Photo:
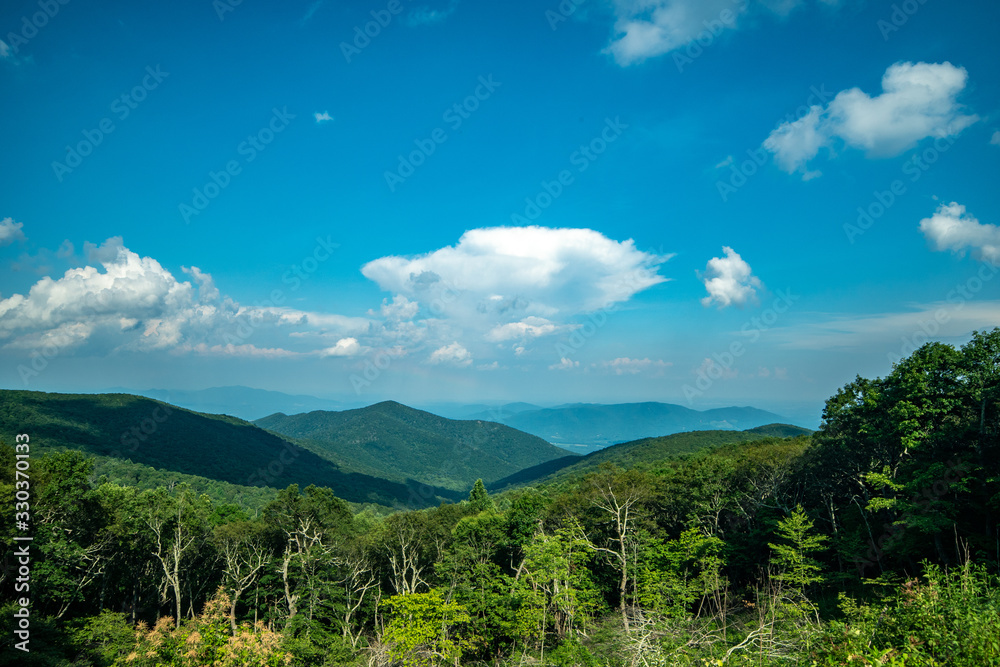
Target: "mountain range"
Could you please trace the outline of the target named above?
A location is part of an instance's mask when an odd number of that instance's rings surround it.
[[[512,474],[519,470],[565,456],[566,452],[537,437],[492,421],[482,420],[452,420],[391,401],[387,401],[364,408],[337,412],[319,411],[290,416],[280,413],[254,421],[257,425],[357,471],[398,481],[416,478],[422,483],[458,490],[468,490],[478,477],[490,482]]]
[[[524,404],[516,404],[512,410],[504,406],[475,414],[471,418],[490,419],[540,437],[551,443],[578,453],[586,453],[617,443],[652,437],[699,430],[742,430],[773,423],[783,423],[789,421],[781,415],[751,407],[729,407],[698,411],[679,405],[655,402],[608,404],[571,404],[550,408],[526,408]]]
[[[326,486],[349,502],[387,507],[425,507],[465,498],[477,478],[493,489],[530,484],[562,474],[576,474],[606,462],[628,467],[649,460],[697,451],[705,447],[771,436],[784,437],[808,431],[797,427],[778,424],[736,431],[732,424],[765,419],[771,414],[750,408],[735,408],[702,413],[664,404],[574,405],[551,409],[520,403],[507,410],[467,406],[470,414],[527,423],[539,431],[556,427],[580,440],[586,439],[586,425],[610,424],[616,434],[643,432],[657,422],[671,429],[682,423],[725,416],[728,430],[703,430],[693,433],[668,434],[612,445],[582,458],[537,436],[487,418],[450,419],[389,400],[362,408],[337,411],[318,410],[292,415],[278,413],[250,422],[234,416],[202,413],[146,397],[127,394],[61,394],[0,389],[0,439],[10,444],[18,433],[30,433],[33,457],[59,449],[76,449],[96,458],[96,474],[109,480],[144,487],[182,483],[224,501],[258,506],[271,490],[292,484]],[[599,433],[606,440],[609,427]]]

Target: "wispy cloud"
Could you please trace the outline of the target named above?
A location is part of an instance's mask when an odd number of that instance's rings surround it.
[[[448,7],[445,9],[435,9],[428,6],[422,6],[411,10],[407,16],[406,22],[410,27],[414,27],[439,24],[445,21],[449,16],[455,12],[459,4],[459,0],[450,0]]]
[[[332,121],[335,119],[329,114],[328,110],[321,113],[319,112],[313,113],[317,124],[323,124],[323,123]]]
[[[325,0],[314,0],[307,8],[306,13],[299,19],[299,27],[305,26],[312,18],[319,9],[325,4]]]

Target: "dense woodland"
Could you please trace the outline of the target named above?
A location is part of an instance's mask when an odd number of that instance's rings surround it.
[[[881,379],[857,378],[827,401],[822,428],[811,436],[754,439],[664,459],[634,458],[562,474],[550,481],[491,494],[478,482],[463,501],[426,509],[382,513],[350,505],[326,488],[289,486],[263,505],[214,501],[183,483],[143,489],[95,473],[94,459],[75,451],[54,452],[32,460],[31,653],[12,650],[14,602],[14,447],[9,442],[0,449],[0,494],[7,509],[0,517],[5,553],[2,581],[5,664],[78,666],[239,665],[805,665],[980,666],[1000,664],[1000,330],[976,334],[963,348],[927,343]]]

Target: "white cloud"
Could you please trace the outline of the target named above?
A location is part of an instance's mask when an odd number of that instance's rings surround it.
[[[380,311],[381,316],[386,319],[396,321],[409,320],[415,317],[419,310],[419,303],[415,301],[411,301],[404,296],[400,295],[395,295],[390,303],[388,299],[383,299]],[[372,311],[368,311],[373,315]]]
[[[0,220],[0,247],[13,243],[15,241],[25,241],[26,237],[22,230],[24,223],[16,222],[10,217]]]
[[[11,56],[11,52],[10,48],[8,44],[2,40],[0,40],[0,57],[5,59]]]
[[[112,237],[99,246],[88,243],[83,247],[89,262],[99,264],[68,270],[60,278],[41,277],[26,294],[15,294],[0,301],[0,345],[6,348],[29,349],[51,344],[64,351],[86,347],[95,354],[115,350],[150,351],[161,350],[221,356],[283,356],[312,353],[284,350],[281,344],[305,329],[317,334],[368,330],[371,321],[332,314],[301,312],[289,308],[247,307],[221,296],[210,275],[195,267],[183,269],[195,282],[180,281],[153,258],[140,256],[124,246],[120,237]]]
[[[731,247],[724,247],[725,258],[711,258],[707,264],[705,274],[700,276],[709,295],[700,301],[706,308],[716,302],[721,309],[731,305],[742,306],[748,302],[757,303],[757,289],[762,287],[761,281],[753,274],[750,266]]]
[[[429,363],[436,364],[446,364],[461,367],[469,366],[472,362],[472,356],[467,349],[457,342],[454,342],[450,344],[439,348],[432,353],[428,359]]]
[[[333,121],[335,119],[327,112],[329,111],[325,111],[321,113],[318,112],[314,113],[314,116],[317,124],[321,124],[325,122]]]
[[[330,356],[339,357],[344,357],[355,356],[361,352],[362,348],[356,338],[351,337],[338,340],[334,346],[321,351],[321,356],[326,357]]]
[[[486,340],[493,342],[501,342],[514,339],[522,339],[539,337],[573,329],[576,325],[557,325],[544,318],[530,316],[521,321],[507,323],[495,327],[485,334]]]
[[[215,285],[211,275],[201,271],[198,267],[191,266],[190,268],[181,266],[182,271],[191,276],[199,286],[199,293],[200,301],[204,303],[218,300],[220,296],[220,292]]]
[[[974,216],[967,214],[965,206],[953,202],[949,204],[941,204],[933,216],[921,220],[919,228],[934,249],[940,251],[949,250],[957,254],[972,249],[977,259],[985,259],[995,263],[1000,261],[1000,227],[990,224],[982,224]]]
[[[530,339],[575,329],[571,318],[631,299],[635,294],[667,280],[656,271],[670,257],[639,251],[632,240],[618,242],[590,229],[555,229],[532,226],[483,228],[466,231],[456,244],[421,255],[381,257],[364,265],[361,273],[395,296],[382,304],[382,326],[373,332],[368,344],[375,348],[403,338],[408,349],[435,349],[457,340],[472,349],[475,344],[513,342],[515,355]]]
[[[736,27],[738,16],[746,6],[740,7],[731,0],[614,0],[616,20],[615,27],[615,37],[604,51],[611,54],[619,65],[626,66],[662,55],[691,43],[703,32],[713,35],[705,24],[718,25],[722,31]],[[720,18],[726,10],[729,21],[723,22]]]
[[[571,370],[580,366],[579,361],[574,361],[568,358],[562,357],[559,363],[548,366],[549,370]]]
[[[1000,130],[995,131],[990,140],[990,145],[1000,146]]]
[[[434,305],[443,312],[464,308],[471,302],[474,310],[481,312],[525,311],[529,314],[543,316],[559,313],[570,314],[595,311],[611,303],[626,301],[635,294],[667,280],[656,273],[656,268],[668,259],[638,250],[631,239],[619,243],[592,229],[548,228],[530,226],[482,228],[467,231],[455,245],[414,257],[388,256],[366,263],[361,272],[385,290]]]
[[[727,31],[740,29],[744,24],[755,25],[760,21],[745,21],[745,17],[758,15],[784,18],[796,9],[806,4],[804,0],[613,0],[615,16],[614,36],[604,53],[610,53],[619,65],[628,66],[699,43],[699,50],[674,54],[678,58],[696,58],[703,48],[708,48]],[[841,0],[818,0],[821,4],[834,8],[841,4]]]
[[[910,148],[927,137],[952,137],[979,119],[974,115],[964,115],[956,97],[966,88],[968,77],[966,69],[947,63],[900,62],[892,65],[884,73],[881,94],[873,97],[857,88],[842,91],[825,107],[813,106],[807,115],[793,122],[784,123],[774,130],[763,143],[763,147],[774,154],[779,167],[790,173],[801,170],[809,177],[819,174],[806,170],[807,163],[816,156],[821,148],[835,148],[838,141],[849,147],[864,150],[869,157],[892,157]]]
[[[656,375],[661,375],[665,369],[671,367],[672,363],[661,360],[653,360],[649,358],[639,359],[634,359],[626,357],[623,357],[594,364],[596,368],[607,370],[617,375],[632,375],[652,371],[657,371]]]

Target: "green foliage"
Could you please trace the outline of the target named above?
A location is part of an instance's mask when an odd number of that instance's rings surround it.
[[[318,411],[297,415],[276,414],[256,421],[257,425],[295,441],[351,471],[399,482],[410,480],[440,488],[438,495],[456,501],[462,499],[453,492],[463,492],[479,478],[491,481],[504,477],[524,468],[564,456],[566,452],[537,437],[494,422],[474,420],[462,421],[448,419],[389,401],[364,408],[335,412]]]
[[[481,479],[477,479],[471,491],[468,499],[472,507],[475,511],[480,512],[495,508],[494,504],[489,495]]]
[[[895,586],[875,604],[859,602],[841,593],[841,605],[847,620],[831,623],[816,654],[818,665],[856,664],[861,665],[891,665],[918,667],[944,664],[955,667],[976,667],[1000,663],[1000,581],[980,566],[967,563],[962,567],[946,570],[934,564],[926,564],[922,581],[909,580],[902,586]]]
[[[426,593],[416,593],[394,596],[381,603],[391,615],[382,639],[389,645],[390,655],[406,667],[419,667],[449,663],[458,664],[464,651],[469,647],[469,641],[460,638],[462,627],[471,620],[464,606],[445,599],[441,591],[437,589],[432,589]]]
[[[824,567],[811,556],[827,548],[823,544],[829,540],[828,536],[813,533],[814,524],[805,513],[800,504],[788,517],[778,522],[778,535],[784,542],[769,544],[774,553],[773,563],[777,569],[774,578],[790,587],[792,591],[803,597],[807,588],[823,580],[821,573]]]
[[[390,514],[384,505],[351,506],[334,487],[289,485],[283,490],[255,489],[210,478],[224,462],[237,470],[246,463],[235,444],[247,440],[246,460],[259,460],[259,444],[281,440],[239,420],[176,412],[142,443],[149,457],[169,459],[194,448],[189,429],[204,426],[211,436],[189,469],[210,475],[192,479],[173,469],[94,457],[123,423],[160,404],[125,396],[75,397],[19,392],[0,392],[0,425],[29,424],[34,428],[29,501],[32,513],[31,654],[0,653],[0,664],[70,667],[283,665],[392,667],[426,665],[753,665],[980,666],[1000,663],[997,521],[1000,515],[1000,339],[1000,330],[975,334],[962,349],[931,343],[896,365],[887,377],[852,381],[827,402],[824,426],[815,435],[779,438],[783,430],[686,434],[631,443],[582,459],[542,485],[490,494],[478,475],[448,494],[457,502]],[[12,637],[15,529],[11,512],[0,513],[0,626]],[[424,414],[387,403],[350,428],[396,424],[396,435],[432,429]],[[14,449],[0,442],[0,501],[10,508],[15,501]],[[386,495],[361,480],[352,497],[397,502],[411,487],[384,480]],[[509,433],[475,426],[465,432],[498,441],[462,443],[496,453]],[[457,426],[442,424],[441,442],[456,443]],[[61,442],[80,443],[83,453],[55,446]],[[417,505],[440,500],[434,489]]]

